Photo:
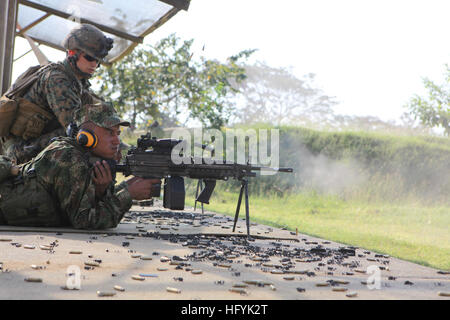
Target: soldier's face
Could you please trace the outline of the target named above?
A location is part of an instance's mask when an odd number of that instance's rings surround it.
[[[120,143],[119,134],[120,136],[120,126],[118,125],[110,128],[106,128],[95,126],[94,131],[98,139],[98,143],[96,147],[92,150],[93,154],[102,158],[110,159],[114,159],[117,155],[119,149]]]
[[[94,59],[94,60],[89,56],[86,57],[86,53],[82,52],[77,62],[77,65],[78,67],[81,71],[92,75],[96,70],[96,69],[98,66],[98,61]]]

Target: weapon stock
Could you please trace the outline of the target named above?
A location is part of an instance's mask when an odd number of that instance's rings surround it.
[[[247,232],[250,236],[249,223],[248,184],[248,178],[256,176],[254,171],[293,172],[293,168],[276,168],[252,166],[250,164],[224,163],[216,163],[211,159],[187,157],[182,157],[183,161],[177,164],[172,161],[172,150],[184,140],[170,139],[156,139],[148,133],[137,140],[137,146],[130,149],[124,160],[124,164],[116,164],[116,171],[121,172],[126,176],[131,175],[146,178],[164,179],[164,186],[163,203],[164,207],[173,210],[184,210],[185,194],[184,177],[200,180],[198,187],[204,182],[205,186],[201,190],[200,194],[196,194],[196,202],[209,204],[209,200],[214,190],[217,180],[226,180],[233,178],[241,181],[241,188],[237,206],[233,231],[234,232],[240,208],[242,198],[245,194]],[[156,186],[152,191],[151,197],[160,197],[160,186]],[[204,150],[209,146],[201,145]]]

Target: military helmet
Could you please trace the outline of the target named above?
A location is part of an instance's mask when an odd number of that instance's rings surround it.
[[[71,30],[64,40],[63,43],[64,48],[68,50],[72,50],[76,49],[81,50],[100,61],[104,61],[104,59],[110,50],[113,46],[113,39],[107,37],[96,27],[92,25],[88,24],[81,24]]]

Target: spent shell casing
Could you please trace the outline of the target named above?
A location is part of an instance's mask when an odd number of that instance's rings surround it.
[[[232,286],[232,287],[237,288],[244,288],[248,287],[248,284],[242,283],[234,283]]]
[[[230,288],[229,290],[230,292],[239,293],[244,295],[248,295],[248,294],[247,290],[238,288]]]
[[[152,257],[146,256],[142,256],[141,255],[140,260],[152,260]]]
[[[194,274],[202,274],[203,273],[202,270],[192,270],[191,273]]]
[[[349,284],[349,281],[343,280],[334,280],[335,283],[339,284],[343,284],[344,285]]]
[[[332,291],[337,292],[344,292],[348,290],[347,288],[339,287],[335,287],[337,288],[332,288]]]
[[[32,282],[39,283],[43,281],[42,278],[30,277],[28,277],[23,280],[27,282]]]
[[[115,296],[115,294],[117,293],[113,292],[97,291],[97,296],[102,297],[108,297]]]
[[[284,271],[275,269],[273,270],[271,270],[271,274],[284,274]]]
[[[325,282],[323,283],[316,283],[316,287],[325,287],[330,286],[330,283]]]
[[[99,267],[100,265],[100,264],[96,262],[87,261],[83,263],[88,266]]]
[[[31,265],[31,268],[35,270],[38,270],[46,268],[43,266],[35,265]]]
[[[167,291],[173,293],[177,293],[177,294],[181,293],[181,290],[176,288],[171,287],[167,287],[166,290]]]
[[[64,286],[59,287],[63,290],[80,290],[80,287],[75,286],[69,287],[66,285]]]

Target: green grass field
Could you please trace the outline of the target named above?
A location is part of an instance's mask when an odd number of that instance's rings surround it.
[[[448,207],[428,207],[409,205],[369,204],[359,204],[355,202],[345,202],[335,197],[329,196],[321,196],[313,193],[282,197],[259,197],[250,195],[250,220],[256,222],[277,227],[285,227],[289,230],[295,231],[296,227],[301,233],[371,250],[439,269],[450,270],[450,216]],[[238,193],[222,192],[215,192],[205,209],[229,215],[234,217],[238,197]],[[193,206],[193,197],[189,195],[186,199],[186,204]],[[245,217],[245,207],[241,206],[240,217]]]

